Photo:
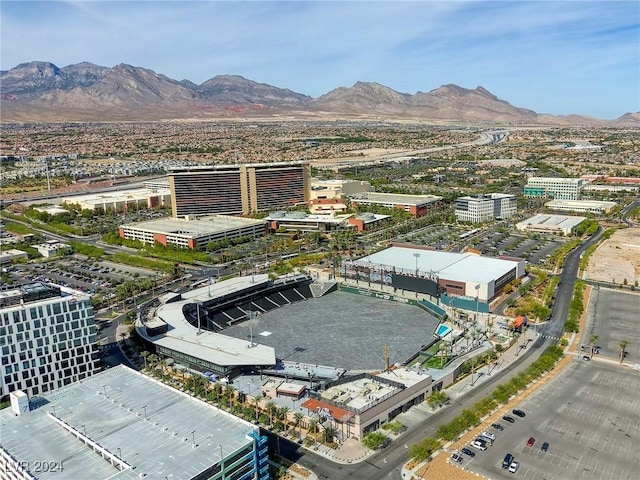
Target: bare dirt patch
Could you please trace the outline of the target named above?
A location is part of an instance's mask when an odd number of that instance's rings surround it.
[[[622,284],[626,278],[628,284],[633,284],[637,281],[640,282],[640,228],[627,228],[615,232],[613,236],[601,244],[591,256],[585,274],[585,279],[591,280]]]

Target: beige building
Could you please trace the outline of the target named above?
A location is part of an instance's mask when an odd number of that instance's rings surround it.
[[[311,199],[327,199],[340,198],[358,194],[359,193],[372,192],[376,189],[368,182],[364,181],[350,180],[345,180],[333,179],[329,180],[311,179]]]
[[[92,195],[83,195],[63,198],[63,204],[78,204],[80,208],[89,210],[120,211],[127,211],[128,209],[166,207],[171,205],[171,191],[167,189],[153,189],[144,188],[124,191],[104,192]]]

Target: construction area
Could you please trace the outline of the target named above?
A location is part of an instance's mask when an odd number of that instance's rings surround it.
[[[640,228],[628,228],[617,230],[612,236],[601,244],[590,257],[588,266],[583,277],[588,280],[619,284],[635,285],[640,282]]]

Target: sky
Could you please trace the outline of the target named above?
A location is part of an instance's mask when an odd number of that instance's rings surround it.
[[[467,88],[482,86],[504,101],[539,113],[588,115],[610,120],[629,112],[640,112],[640,1],[507,0],[499,1],[374,1],[211,1],[59,1],[1,0],[0,5],[0,69],[7,70],[27,61],[49,61],[60,67],[85,61],[109,67],[122,63],[147,68],[176,80],[188,79],[197,85],[219,74],[240,75],[248,79],[316,97],[339,87],[349,87],[358,81],[376,82],[403,93],[427,92],[447,83]]]

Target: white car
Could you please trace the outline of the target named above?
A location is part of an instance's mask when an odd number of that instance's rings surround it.
[[[475,441],[471,443],[471,447],[481,451],[486,451],[487,449],[487,445],[478,441]]]
[[[508,471],[512,473],[514,473],[518,470],[519,464],[519,462],[515,461],[513,461],[509,467]]]
[[[496,435],[490,432],[486,431],[483,431],[481,435],[493,441],[497,440],[496,439]]]

